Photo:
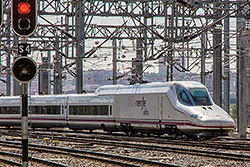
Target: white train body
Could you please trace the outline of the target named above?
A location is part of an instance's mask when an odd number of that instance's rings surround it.
[[[32,127],[43,127],[47,128],[56,127],[68,127],[72,129],[89,129],[87,130],[103,129],[110,132],[114,131],[135,132],[162,134],[166,133],[171,134],[180,134],[199,136],[210,136],[225,135],[234,128],[235,124],[231,117],[221,108],[213,102],[205,86],[198,82],[180,81],[168,82],[130,85],[117,85],[103,86],[97,89],[94,94],[64,95],[52,95],[32,96],[28,103],[30,112],[29,115],[29,122]],[[20,125],[21,118],[20,109],[21,100],[20,97],[0,97],[0,125],[5,126],[9,126]]]

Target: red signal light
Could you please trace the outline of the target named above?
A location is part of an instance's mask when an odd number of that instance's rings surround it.
[[[13,30],[17,35],[23,37],[27,37],[31,35],[35,30],[37,25],[37,0],[11,0],[11,22]]]
[[[18,12],[21,14],[28,14],[30,11],[30,4],[26,2],[20,2],[18,5]]]

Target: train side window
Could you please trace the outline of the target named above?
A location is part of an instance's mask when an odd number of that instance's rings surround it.
[[[69,106],[69,114],[72,115],[77,115],[77,106]]]
[[[19,114],[20,112],[20,107],[16,106],[11,107],[9,106],[5,107],[5,106],[1,107],[0,108],[0,113],[3,114]]]
[[[85,115],[91,115],[90,106],[86,106],[85,109]]]
[[[111,116],[113,111],[112,110],[112,106],[110,106],[110,114]]]
[[[42,114],[42,112],[41,108],[42,110],[41,106],[32,106],[31,109],[31,113],[34,114]]]
[[[47,114],[48,112],[47,113],[47,108],[43,107],[45,106],[40,106],[41,110],[41,114]]]
[[[208,93],[205,88],[193,88],[189,89],[191,95],[194,101],[195,105],[212,105],[212,103],[208,95]]]
[[[78,110],[78,114],[80,115],[84,115],[85,109],[85,107],[83,106],[77,106]]]
[[[108,106],[69,106],[69,114],[72,115],[108,115]]]
[[[50,114],[50,116],[53,112],[52,107],[50,106],[46,106],[48,107],[43,107],[43,111],[44,109],[46,114]]]
[[[58,106],[48,106],[49,110],[50,108],[51,114],[55,114],[53,115],[57,114],[56,115],[60,114],[60,108],[62,107]]]
[[[31,106],[30,108],[31,114],[46,114],[53,115],[60,114],[60,106]]]
[[[64,114],[65,107],[66,106],[62,105],[60,107],[61,111],[60,109],[60,115]]]
[[[185,89],[177,85],[176,87],[176,91],[178,99],[182,104],[187,105],[192,105],[192,103],[185,90],[183,90]]]
[[[192,104],[187,95],[184,91],[182,91],[180,97],[180,98],[182,101],[183,102],[190,105]]]
[[[108,115],[108,106],[97,106],[98,110],[97,116],[98,115]]]
[[[97,106],[91,106],[92,110],[91,115],[98,115]]]
[[[20,107],[13,107],[13,110],[15,114],[19,114],[20,112]]]

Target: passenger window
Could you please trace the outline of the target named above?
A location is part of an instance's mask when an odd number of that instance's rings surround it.
[[[11,107],[7,106],[8,107],[2,106],[4,107],[0,107],[0,113],[3,114],[20,114],[20,107],[14,106],[15,107]]]
[[[192,103],[190,99],[184,89],[184,88],[181,87],[177,85],[176,87],[176,91],[178,99],[182,104],[187,105],[192,105]]]
[[[192,105],[191,101],[190,100],[184,90],[182,92],[181,90],[180,97],[181,101],[185,104]]]
[[[45,114],[53,115],[60,114],[60,108],[62,107],[58,106],[31,106],[30,108],[31,114],[43,114],[47,115]]]
[[[110,115],[112,115],[112,106],[110,106]]]
[[[106,106],[102,105],[104,106],[69,106],[69,114],[72,115],[108,115],[108,106],[104,105]]]
[[[188,91],[190,91],[191,95],[193,98],[195,105],[212,105],[212,103],[205,88],[192,88]]]

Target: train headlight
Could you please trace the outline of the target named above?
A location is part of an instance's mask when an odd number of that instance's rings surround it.
[[[193,117],[191,118],[198,119],[202,119],[202,116],[194,114],[193,114],[189,116]]]

